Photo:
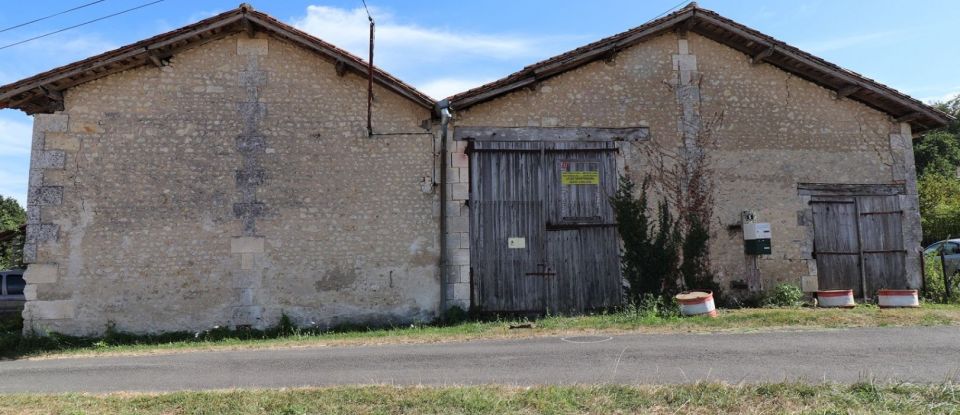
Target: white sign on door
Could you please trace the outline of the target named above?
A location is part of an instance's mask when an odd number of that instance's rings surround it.
[[[508,240],[508,248],[513,249],[526,249],[525,237],[509,237]]]

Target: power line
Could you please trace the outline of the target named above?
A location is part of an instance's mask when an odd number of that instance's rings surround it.
[[[659,18],[663,16],[676,9],[682,5],[688,2],[690,0],[684,0],[667,10],[649,20],[654,20]]]
[[[1,50],[45,37],[79,27],[99,21],[152,5],[165,1],[163,0],[156,0],[152,2],[147,3],[125,10],[91,20],[44,34],[27,39],[2,46],[0,49]]]
[[[373,22],[373,19],[368,8],[365,0],[362,0],[363,5],[365,9],[369,21]]]
[[[21,27],[44,20],[64,14],[69,13],[69,12],[87,7],[91,5],[103,2],[104,0],[98,0],[96,1],[90,2],[73,8],[56,13],[43,17],[39,18],[10,27],[0,29],[0,33],[4,32]]]

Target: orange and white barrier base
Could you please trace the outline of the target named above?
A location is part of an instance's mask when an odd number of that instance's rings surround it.
[[[853,294],[853,290],[826,290],[824,291],[817,291],[817,303],[818,307],[843,308],[853,308],[855,305]]]
[[[917,290],[882,289],[878,291],[878,304],[880,308],[920,307]]]
[[[680,306],[681,314],[685,316],[692,316],[705,315],[711,317],[716,317],[717,313],[713,296],[711,291],[693,291],[677,294],[675,297]]]

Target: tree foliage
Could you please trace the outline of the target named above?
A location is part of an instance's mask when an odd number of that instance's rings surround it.
[[[922,227],[924,235],[923,241],[924,245],[948,238],[960,236],[960,178],[930,172],[926,172],[918,181],[918,185]]]
[[[927,244],[950,237],[960,236],[960,179],[957,175],[960,168],[960,121],[955,120],[950,125],[927,134],[921,139],[914,142],[914,150],[918,176],[918,185],[923,232],[923,243]],[[933,104],[939,109],[960,119],[960,95],[946,102]]]
[[[14,234],[8,239],[4,240],[0,240],[0,269],[5,269],[15,267],[22,266],[22,248],[24,235],[20,232],[20,228],[26,221],[26,213],[16,200],[11,197],[6,197],[0,196],[0,233],[6,233],[13,230]]]
[[[956,175],[957,166],[960,166],[960,139],[955,135],[944,130],[927,134],[920,140],[914,144],[914,149],[917,171],[918,175],[922,176],[927,174],[931,174],[945,176],[951,176]]]
[[[687,221],[686,231],[683,236],[682,245],[682,261],[679,269],[685,287],[692,289],[700,289],[709,290],[719,295],[721,289],[714,279],[714,275],[710,267],[709,254],[709,241],[710,237],[709,228],[703,224],[699,217],[691,215]]]

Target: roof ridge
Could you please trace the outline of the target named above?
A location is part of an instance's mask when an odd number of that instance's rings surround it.
[[[776,49],[778,55],[786,55],[782,58],[804,66],[812,72],[818,72],[821,79],[815,81],[810,73],[800,76],[807,80],[829,89],[838,90],[851,84],[871,94],[876,94],[879,98],[856,93],[848,94],[852,98],[899,119],[911,117],[910,122],[919,123],[918,119],[926,117],[917,131],[943,126],[954,117],[899,91],[856,72],[839,66],[719,14],[714,11],[700,7],[696,2],[690,2],[683,8],[635,27],[526,66],[522,69],[499,79],[451,96],[447,98],[454,109],[463,109],[570,70],[616,53],[621,49],[635,45],[674,28],[698,32],[703,36],[753,57],[770,48]],[[711,32],[703,26],[713,26],[720,30],[725,30],[730,37],[725,40],[710,36]],[[774,59],[766,58],[765,61],[787,72],[800,73],[799,69],[782,64]],[[743,41],[741,45],[732,45],[738,41]]]
[[[270,34],[293,41],[318,53],[328,52],[328,58],[349,61],[354,70],[365,75],[368,71],[366,61],[347,51],[254,9],[246,2],[238,7],[184,26],[77,61],[4,85],[0,86],[0,108],[18,108],[30,114],[37,112],[50,112],[49,102],[34,103],[48,99],[46,88],[58,92],[114,73],[117,68],[105,69],[99,73],[95,71],[113,64],[125,70],[149,64],[151,54],[167,47],[177,51],[192,47],[193,43],[207,40],[198,31],[206,30],[212,33],[207,38],[241,31],[241,21],[255,19],[273,27],[264,27]],[[433,108],[436,100],[375,65],[373,69],[376,82],[387,87],[426,108]],[[72,79],[62,88],[50,85],[74,77],[80,77],[79,81]],[[195,33],[196,40],[178,38]],[[171,46],[182,42],[181,46]]]

